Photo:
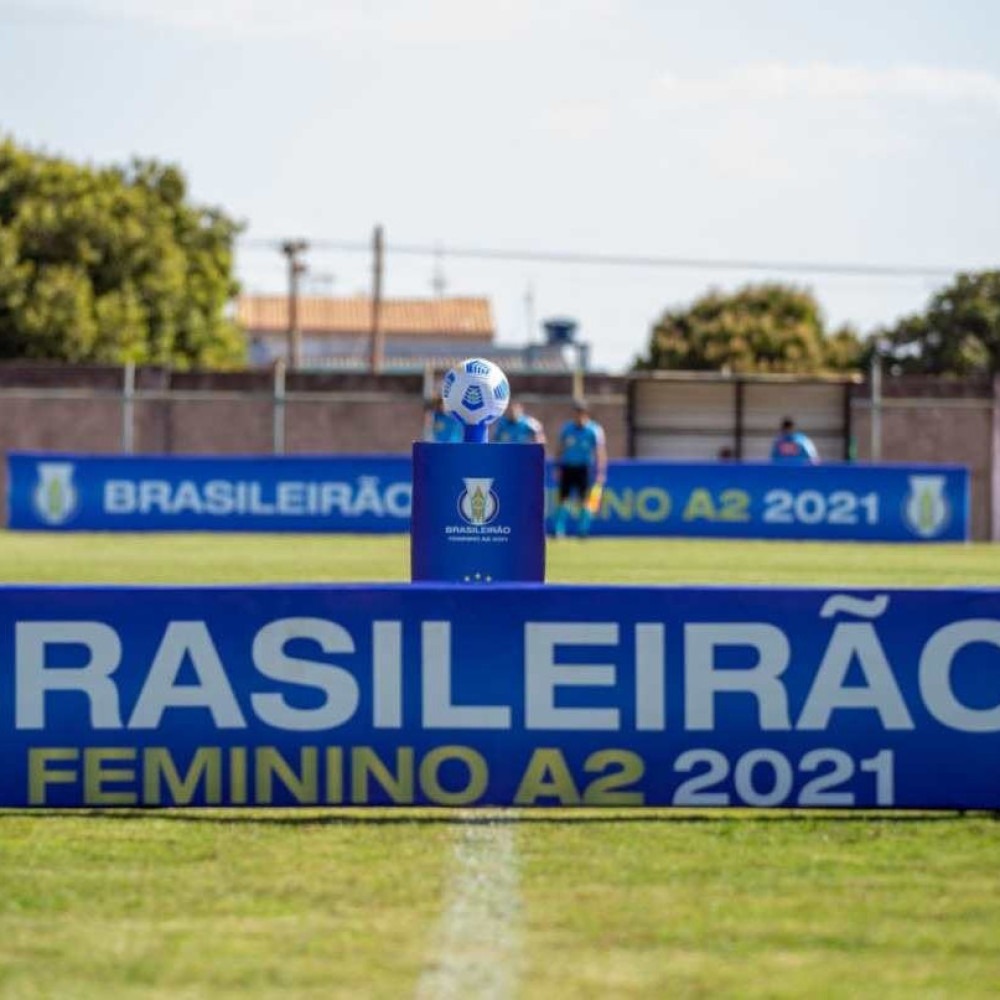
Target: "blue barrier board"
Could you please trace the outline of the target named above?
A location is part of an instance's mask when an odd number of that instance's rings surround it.
[[[675,806],[1000,808],[1000,590],[870,590],[415,584],[411,585],[231,587],[0,587],[0,806],[69,807],[208,805]]]
[[[410,456],[212,457],[59,455],[40,453],[13,453],[8,456],[8,525],[19,530],[406,532],[410,526],[412,485]],[[602,508],[592,524],[591,534],[931,542],[966,540],[969,536],[969,472],[965,467],[836,463],[805,467],[758,463],[622,460],[610,462]]]

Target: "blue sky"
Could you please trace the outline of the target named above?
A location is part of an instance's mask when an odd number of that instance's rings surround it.
[[[284,260],[263,241],[297,235],[334,244],[366,244],[380,222],[388,244],[386,295],[430,296],[436,268],[449,294],[489,296],[502,343],[524,343],[546,316],[575,316],[600,368],[619,370],[646,347],[651,324],[665,308],[683,306],[711,286],[730,289],[753,280],[788,280],[813,287],[832,325],[851,321],[864,332],[922,307],[946,276],[874,277],[699,268],[616,267],[448,257],[449,247],[796,263],[837,262],[969,270],[1000,265],[1000,5],[963,1],[842,0],[836,4],[722,0],[687,2],[409,0],[283,0],[0,0],[0,129],[33,148],[105,165],[141,155],[179,163],[189,178],[194,199],[222,207],[248,224],[237,261],[247,291],[283,291]],[[316,248],[308,256],[311,274],[305,290],[346,295],[369,291],[371,260],[365,252]],[[392,254],[392,244],[441,248],[440,257]]]

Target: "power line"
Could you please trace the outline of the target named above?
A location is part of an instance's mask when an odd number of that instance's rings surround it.
[[[439,243],[432,245],[387,243],[384,249],[386,254],[412,255],[517,262],[568,264],[595,266],[758,272],[870,277],[950,278],[963,269],[958,267],[926,266],[840,262],[806,262],[768,261],[756,259],[720,259],[675,257],[651,255],[583,253],[560,251],[542,251],[472,247],[446,247]],[[310,246],[315,250],[371,253],[371,243],[325,239],[309,239]],[[283,240],[251,239],[239,240],[240,246],[248,250],[267,250],[272,252],[280,248]]]

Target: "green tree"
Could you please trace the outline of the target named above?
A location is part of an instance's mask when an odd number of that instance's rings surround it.
[[[730,295],[713,289],[695,301],[689,308],[666,311],[652,329],[648,356],[639,360],[636,366],[643,369],[724,370],[740,373],[756,372],[809,373],[850,370],[858,366],[861,350],[859,339],[851,328],[843,327],[827,338],[820,307],[811,291],[777,283],[764,283],[747,286]]]
[[[127,167],[95,168],[28,151],[8,139],[0,140],[0,358],[50,359],[75,362],[154,363],[179,367],[232,366],[245,360],[244,338],[224,310],[239,288],[233,277],[233,244],[240,227],[218,210],[189,203],[184,176],[175,166],[137,159]]]
[[[1000,270],[958,274],[953,283],[932,296],[926,313],[906,316],[890,328],[879,330],[873,338],[904,373],[969,375],[1000,373]]]

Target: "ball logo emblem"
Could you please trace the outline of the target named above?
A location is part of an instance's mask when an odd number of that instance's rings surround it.
[[[477,385],[472,385],[467,388],[461,400],[463,406],[470,411],[475,411],[481,409],[485,403],[482,387]]]

